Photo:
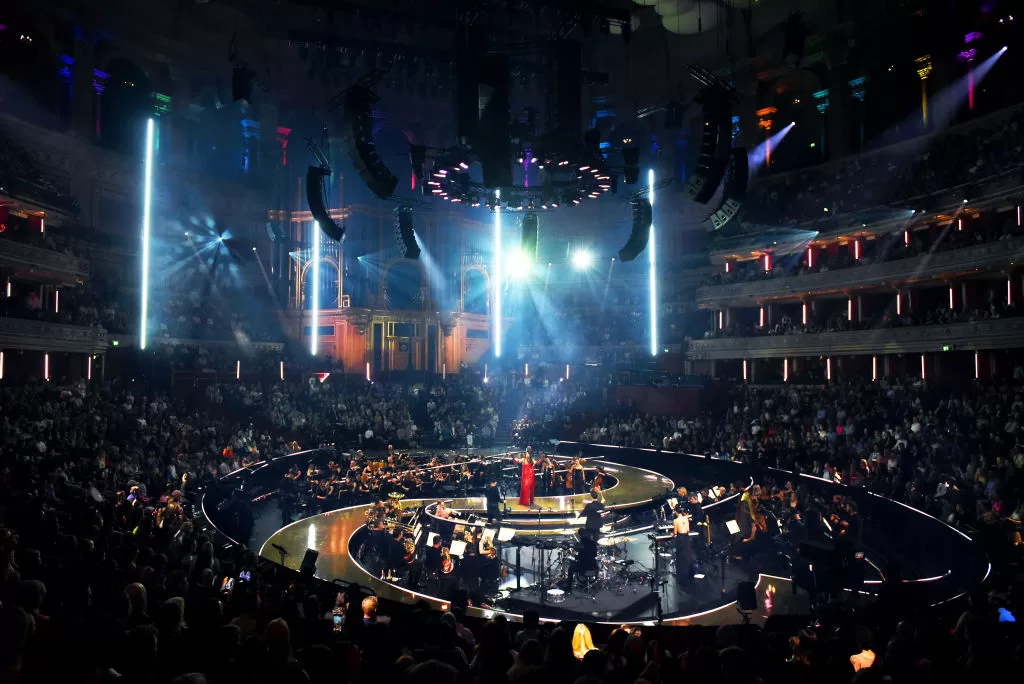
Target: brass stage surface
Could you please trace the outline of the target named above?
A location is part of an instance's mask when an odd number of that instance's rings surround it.
[[[329,581],[339,579],[349,583],[357,583],[374,591],[379,597],[408,604],[423,600],[435,609],[447,609],[447,602],[438,597],[426,595],[382,580],[368,572],[350,552],[352,536],[365,525],[365,512],[369,505],[360,505],[332,511],[296,521],[275,532],[260,548],[261,556],[297,571],[307,548],[317,550],[316,576]],[[645,504],[671,490],[674,484],[670,479],[650,471],[614,463],[602,463],[606,470],[617,479],[617,485],[605,491],[606,507],[622,510]],[[695,615],[666,619],[665,624],[733,624],[741,621],[734,604],[723,600],[721,607]],[[571,496],[537,497],[537,504],[550,511],[565,511],[569,517],[589,500],[589,494]],[[485,506],[483,497],[453,498],[448,506],[457,511],[483,511]],[[518,505],[518,489],[508,495],[507,504],[511,515],[525,516],[535,510]],[[779,587],[780,605],[790,593],[788,580],[771,577],[770,582]],[[504,611],[471,608],[469,613],[485,617]],[[437,499],[405,499],[402,505],[411,507]],[[273,545],[285,548],[289,554],[282,556]],[[516,613],[504,613],[514,618],[519,617]]]

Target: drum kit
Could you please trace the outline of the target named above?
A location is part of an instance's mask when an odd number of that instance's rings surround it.
[[[573,566],[577,567],[574,589],[576,595],[589,598],[595,601],[599,593],[608,591],[620,596],[628,592],[637,593],[650,583],[650,571],[636,560],[628,558],[628,545],[639,538],[627,536],[601,537],[597,543],[596,567],[581,568],[580,545],[577,539],[544,539],[532,544],[534,551],[534,576],[542,579],[526,590],[543,592],[545,602],[554,605],[566,602],[569,572]]]

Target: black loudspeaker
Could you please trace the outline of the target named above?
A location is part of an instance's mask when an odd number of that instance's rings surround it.
[[[482,58],[479,88],[479,127],[473,139],[473,145],[480,161],[484,186],[489,189],[507,187],[513,185],[510,118],[511,104],[509,58],[504,55],[493,55]]]
[[[373,137],[372,107],[380,98],[363,85],[356,85],[350,89],[345,98],[345,110],[343,132],[343,140],[352,162],[363,181],[380,199],[387,199],[393,194],[398,184],[398,179],[391,173],[378,154]]]
[[[628,185],[639,183],[639,147],[624,147],[622,151],[624,170],[624,183]]]
[[[307,170],[306,185],[306,193],[308,206],[313,217],[325,235],[339,243],[344,240],[345,228],[336,224],[329,214],[326,203],[325,184],[324,179],[331,174],[331,169],[323,167],[311,166]]]
[[[755,583],[751,581],[744,581],[737,584],[737,600],[738,608],[742,611],[757,611],[758,605]]]
[[[686,185],[686,193],[689,198],[701,204],[706,204],[713,197],[725,174],[731,145],[731,104],[725,96],[712,93],[704,97],[703,110],[703,130],[700,149],[696,168]]]
[[[747,190],[749,171],[747,151],[743,146],[732,150],[725,180],[723,192],[719,205],[710,218],[714,230],[720,229],[736,216],[742,206],[742,201]]]
[[[538,254],[539,232],[539,220],[536,213],[530,212],[524,215],[522,222],[522,229],[521,248],[523,253],[532,262],[536,263]]]
[[[413,224],[412,207],[398,207],[394,209],[394,229],[396,238],[403,257],[411,259],[418,259],[421,251],[416,240]]]
[[[306,549],[299,570],[300,574],[309,577],[315,576],[316,568],[316,562],[318,558],[319,552],[312,549]]]
[[[632,201],[633,214],[631,234],[626,244],[619,252],[620,261],[627,262],[636,259],[645,249],[649,239],[650,229],[653,219],[653,213],[650,201],[646,198],[639,198]]]
[[[232,75],[232,98],[234,102],[243,101],[247,102],[251,101],[251,92],[254,73],[244,65],[238,65],[233,68]]]

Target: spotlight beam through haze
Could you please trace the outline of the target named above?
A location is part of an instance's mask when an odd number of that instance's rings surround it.
[[[652,209],[652,217],[649,232],[648,248],[649,258],[649,284],[650,306],[650,331],[651,355],[656,357],[658,348],[657,303],[656,268],[656,244],[655,225],[653,214],[655,191],[655,174],[653,168],[648,173],[649,187],[649,199]]]
[[[154,150],[155,123],[153,118],[148,118],[146,132],[146,151],[144,173],[143,219],[142,224],[141,305],[139,343],[139,348],[145,350],[147,343],[147,337],[150,265],[151,219],[153,162]]]
[[[318,222],[314,220],[312,240],[312,278],[311,309],[311,354],[316,357],[318,350],[319,316],[320,254],[320,227]]]
[[[791,123],[780,130],[772,134],[765,140],[755,147],[753,151],[748,154],[748,172],[749,178],[753,178],[763,165],[770,164],[770,156],[778,147],[782,140],[790,131],[795,125],[795,123]]]
[[[502,256],[502,240],[501,207],[497,202],[494,209],[494,272],[491,285],[493,294],[494,338],[494,358],[500,358],[502,350]],[[496,191],[496,197],[500,198],[500,191]]]

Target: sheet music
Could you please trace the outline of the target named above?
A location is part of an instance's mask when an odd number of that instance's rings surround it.
[[[509,541],[515,536],[516,530],[512,528],[504,527],[498,530],[497,537],[498,542],[505,542]]]
[[[466,541],[457,540],[451,541],[450,552],[451,556],[461,557],[464,555],[467,545]]]

